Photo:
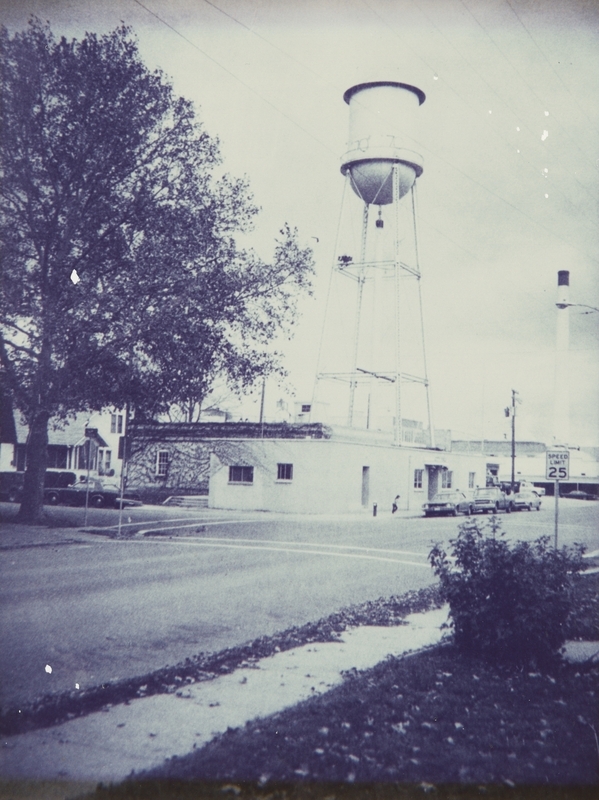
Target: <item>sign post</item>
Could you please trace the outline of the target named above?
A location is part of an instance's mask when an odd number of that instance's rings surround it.
[[[98,428],[89,428],[85,427],[84,433],[86,440],[85,444],[87,452],[86,454],[87,464],[86,492],[85,499],[85,504],[84,527],[85,529],[87,526],[88,519],[89,497],[90,476],[92,452],[92,440],[98,435]]]
[[[557,549],[558,535],[559,499],[559,484],[560,480],[569,480],[569,450],[565,449],[546,451],[546,480],[554,480],[555,510],[555,521],[554,544],[555,549]]]

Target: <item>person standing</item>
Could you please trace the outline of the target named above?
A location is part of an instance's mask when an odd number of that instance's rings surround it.
[[[392,514],[396,513],[399,504],[400,496],[401,495],[397,494],[394,499],[392,505]]]

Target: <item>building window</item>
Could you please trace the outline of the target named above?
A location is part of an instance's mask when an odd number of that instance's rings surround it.
[[[476,473],[472,472],[469,473],[468,484],[468,488],[474,488],[475,486],[475,481]]]
[[[76,449],[75,466],[76,469],[87,470],[97,470],[98,449],[92,442],[92,440],[88,438],[84,444],[79,446]]]
[[[98,466],[98,471],[99,475],[108,475],[111,468],[111,450],[107,450],[99,449]]]
[[[304,413],[309,413],[311,410],[311,405],[309,404],[302,404],[301,408],[301,412]]]
[[[448,489],[452,488],[452,482],[453,472],[450,470],[444,470],[442,473],[442,489]]]
[[[414,469],[414,489],[422,489],[423,481],[423,469]]]
[[[47,452],[48,455],[47,468],[62,469],[67,469],[67,447],[60,445],[48,445]]]
[[[123,431],[123,420],[124,418],[122,414],[111,414],[111,424],[110,431],[112,434],[117,433],[121,434]]]
[[[293,464],[287,463],[277,463],[277,480],[282,481],[291,481],[293,478]]]
[[[157,452],[156,467],[156,477],[164,477],[167,475],[167,471],[169,462],[169,451],[165,450],[161,450]]]
[[[14,459],[17,471],[24,471],[26,467],[26,444],[16,444],[16,451]]]
[[[251,466],[236,466],[229,466],[229,483],[245,483],[249,484],[253,483],[254,474],[253,473],[254,468]]]

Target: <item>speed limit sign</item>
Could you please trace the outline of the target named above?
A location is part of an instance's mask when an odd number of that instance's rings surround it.
[[[569,451],[566,450],[546,451],[546,479],[557,481],[569,480]]]

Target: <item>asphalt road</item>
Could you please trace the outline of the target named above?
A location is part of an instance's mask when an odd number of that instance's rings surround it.
[[[81,541],[55,546],[13,546],[0,550],[0,638],[0,703],[10,708],[48,692],[83,689],[106,681],[143,674],[201,652],[212,652],[322,617],[349,604],[422,587],[435,581],[426,559],[432,542],[455,536],[458,520],[453,518],[423,519],[382,513],[377,516],[319,517],[229,513],[146,507],[125,512],[126,530],[136,534],[132,540],[115,540],[98,535],[78,537]],[[599,548],[599,504],[560,500],[560,544],[582,541],[591,550]],[[553,535],[553,499],[546,499],[542,511],[501,515],[506,533],[513,538],[535,538],[543,534]],[[88,521],[98,529],[116,524],[116,511],[95,511]],[[51,509],[64,518],[82,513],[75,509]]]

